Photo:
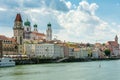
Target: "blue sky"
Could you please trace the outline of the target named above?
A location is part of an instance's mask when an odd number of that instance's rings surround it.
[[[31,26],[32,28],[33,24],[38,24],[38,28],[39,32],[44,33],[46,33],[47,23],[51,22],[53,31],[53,37],[56,36],[57,36],[57,38],[63,41],[82,42],[88,43],[86,42],[95,43],[96,41],[99,42],[106,42],[114,39],[115,35],[120,35],[120,1],[118,0],[33,0],[0,0],[0,34],[5,35],[9,37],[12,37],[13,35],[13,31],[12,29],[14,24],[14,20],[17,13],[21,13],[23,21],[27,20],[25,19],[29,19],[30,22],[31,20]]]

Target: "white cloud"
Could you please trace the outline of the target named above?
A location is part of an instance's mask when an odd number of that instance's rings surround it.
[[[7,35],[5,36],[12,37],[13,35],[13,31],[11,27],[3,26],[1,27],[0,28],[0,35]],[[1,33],[2,33],[3,34],[1,34]]]
[[[21,3],[20,7],[18,7],[22,12],[24,20],[25,18],[29,18],[32,23],[32,25],[36,23],[37,25],[38,23],[39,31],[44,33],[47,27],[47,23],[51,22],[53,30],[53,34],[57,35],[58,39],[69,41],[80,42],[94,42],[97,40],[102,40],[103,42],[108,40],[112,40],[112,39],[116,34],[120,34],[119,32],[120,28],[120,26],[117,24],[111,24],[103,20],[97,16],[96,15],[95,13],[98,7],[99,9],[99,7],[96,3],[92,3],[90,4],[86,1],[81,1],[78,6],[75,5],[68,1],[68,2],[64,0],[42,0],[37,2],[40,2],[40,6],[38,7],[30,8],[32,7],[25,7],[25,1],[22,0]],[[117,26],[117,28],[113,28],[113,26]],[[32,2],[31,0],[27,0],[27,1]],[[4,34],[8,35],[7,32]],[[1,11],[3,9],[1,8],[0,8]],[[1,32],[3,33],[2,30]],[[35,4],[37,4],[36,2]],[[61,6],[62,4],[62,8]]]
[[[93,14],[94,16],[95,10],[99,7],[96,3],[92,3],[89,8],[91,12],[91,14]]]
[[[91,13],[93,16],[95,12],[95,11],[99,6],[95,3],[90,4],[86,1],[83,1],[79,3],[79,8],[84,11]]]
[[[68,2],[65,2],[69,10],[71,8],[72,4],[69,0]]]
[[[6,11],[8,9],[0,7],[0,11]]]

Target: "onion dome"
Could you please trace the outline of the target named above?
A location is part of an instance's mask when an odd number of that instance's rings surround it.
[[[47,25],[47,26],[51,26],[50,21]]]
[[[28,18],[26,22],[24,22],[25,27],[26,26],[30,26],[31,24],[29,20],[28,22]]]
[[[35,27],[37,27],[37,24],[32,25]]]

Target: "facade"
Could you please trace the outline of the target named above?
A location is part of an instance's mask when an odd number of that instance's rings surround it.
[[[0,40],[0,59],[3,55],[3,54],[2,51],[3,53],[2,48],[2,40]]]
[[[64,54],[63,47],[60,46],[55,44],[46,43],[44,44],[26,44],[25,49],[26,47],[26,54],[29,55],[33,55],[34,57],[38,57],[42,59],[46,59],[44,58],[51,59],[60,58],[64,57]]]
[[[89,50],[86,48],[80,48],[80,58],[87,58],[89,53]]]
[[[92,58],[99,58],[100,54],[100,52],[99,48],[95,48],[92,52]]]
[[[39,45],[39,44],[35,46],[36,51],[35,49],[36,52],[35,52],[38,56],[39,54],[41,58],[45,58],[43,57],[48,58],[52,58],[52,59],[64,57],[63,49],[64,48],[60,46],[55,44],[43,44]]]
[[[15,40],[16,39],[5,37],[7,36],[1,35],[0,36],[0,57],[2,57],[4,55],[16,55],[18,53],[18,49],[17,44]]]
[[[24,41],[29,40],[42,40],[46,39],[46,37],[44,33],[39,33],[37,28],[38,28],[37,24],[34,24],[33,27],[34,28],[32,32],[31,28],[31,24],[29,20],[28,22],[28,18],[24,23]]]
[[[89,49],[85,48],[75,48],[74,51],[74,57],[77,58],[87,58],[89,53]]]
[[[24,54],[29,56],[30,57],[35,57],[35,45],[37,44],[24,44]]]
[[[74,57],[74,48],[69,48],[69,57]]]
[[[117,56],[120,55],[119,52],[120,54],[119,49],[118,38],[116,34],[115,39],[114,41],[108,41],[106,45],[109,50],[110,48],[111,54],[109,55],[113,56]]]

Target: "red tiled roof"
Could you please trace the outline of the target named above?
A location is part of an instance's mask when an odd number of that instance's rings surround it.
[[[20,14],[19,12],[16,16],[15,21],[19,21],[22,22],[22,19]]]
[[[32,34],[34,34],[38,36],[45,36],[45,34],[44,33],[32,32]]]
[[[0,40],[9,40],[8,37],[4,36],[5,35],[0,35]]]
[[[14,42],[17,41],[13,38],[9,38],[10,41]]]
[[[3,35],[0,35],[0,40],[6,40],[15,42],[15,39],[7,37]]]
[[[114,46],[118,46],[118,43],[114,41],[108,41],[109,45]]]

